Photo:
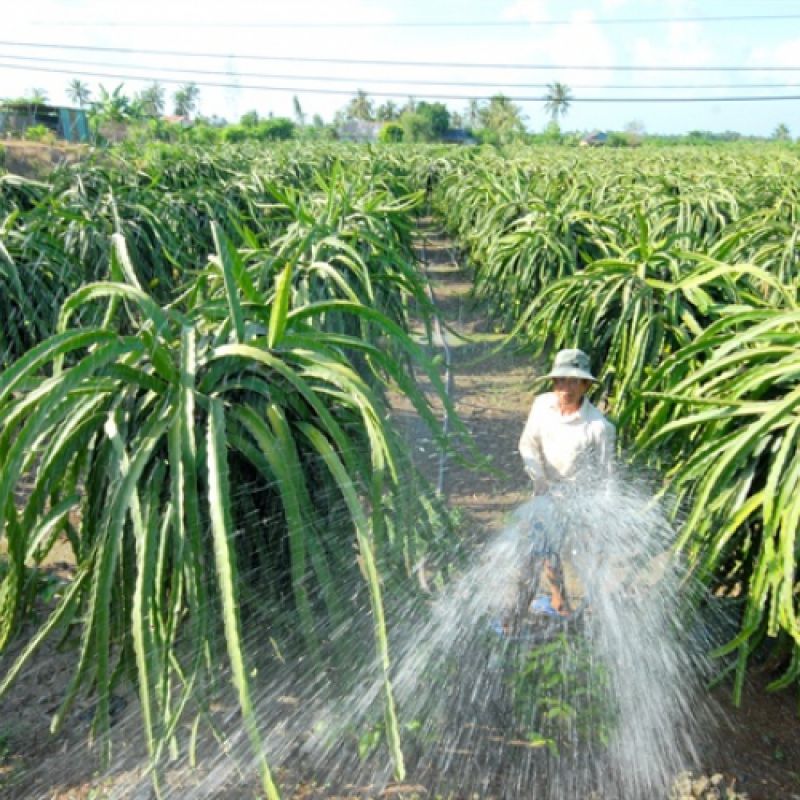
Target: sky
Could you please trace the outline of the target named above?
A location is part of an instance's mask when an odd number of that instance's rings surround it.
[[[156,80],[164,86],[169,103],[178,86],[192,80],[200,87],[199,112],[235,122],[247,111],[293,117],[295,96],[308,120],[318,113],[326,122],[361,88],[378,104],[389,99],[402,106],[409,97],[444,102],[452,112],[464,113],[470,99],[504,93],[521,107],[528,130],[541,131],[550,120],[543,106],[548,84],[557,81],[569,85],[573,100],[561,125],[564,130],[622,130],[634,126],[649,133],[679,134],[698,129],[769,137],[781,123],[800,138],[800,0],[436,0],[224,0],[145,0],[113,5],[104,0],[26,0],[5,13],[0,31],[0,97],[20,97],[42,88],[51,103],[71,105],[65,87],[75,77],[89,85],[97,99],[100,86],[132,95]],[[733,102],[724,97],[782,97],[794,99]]]

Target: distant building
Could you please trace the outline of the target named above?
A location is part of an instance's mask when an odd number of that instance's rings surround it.
[[[21,136],[28,128],[38,125],[42,125],[52,131],[58,138],[71,142],[88,142],[90,137],[88,119],[86,111],[82,109],[31,103],[24,100],[0,103],[0,135],[16,134]]]
[[[186,115],[173,114],[171,115],[163,115],[160,119],[170,124],[179,125],[183,127],[189,127],[192,125],[192,121],[190,117]]]
[[[470,131],[462,129],[448,129],[442,137],[442,141],[445,143],[467,145],[473,145],[477,144],[477,140],[472,135]]]
[[[601,131],[594,131],[582,138],[580,142],[580,146],[601,146],[607,144],[608,140],[608,134]]]
[[[377,142],[380,130],[386,123],[382,121],[374,121],[355,119],[350,119],[337,124],[336,129],[339,139],[344,141],[363,142]]]

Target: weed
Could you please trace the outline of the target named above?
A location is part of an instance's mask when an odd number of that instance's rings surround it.
[[[607,745],[612,730],[616,714],[612,703],[609,678],[606,668],[596,660],[587,642],[582,636],[562,633],[553,639],[532,649],[523,658],[521,666],[514,676],[512,685],[514,713],[517,725],[533,745],[545,746],[556,755],[564,745],[590,742],[594,744]]]

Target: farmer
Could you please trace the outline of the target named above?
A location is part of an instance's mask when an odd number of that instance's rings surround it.
[[[535,498],[550,498],[556,505],[572,492],[610,476],[615,442],[615,428],[585,396],[596,379],[591,373],[589,356],[578,348],[558,351],[552,369],[547,377],[553,379],[553,391],[537,396],[534,400],[519,443],[519,448],[527,473],[532,478]],[[544,571],[549,587],[549,597],[536,599],[532,610],[556,616],[568,617],[571,611],[564,589],[564,580],[558,550],[563,531],[549,530],[546,534],[547,541],[538,543],[546,551]]]

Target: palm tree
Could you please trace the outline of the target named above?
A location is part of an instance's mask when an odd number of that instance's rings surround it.
[[[293,107],[296,124],[300,127],[305,127],[305,114],[302,109],[302,107],[298,98],[297,95],[293,95]]]
[[[476,128],[480,126],[481,122],[481,105],[479,101],[473,98],[469,103],[464,112],[464,124],[469,128]]]
[[[376,119],[383,121],[393,121],[399,118],[399,110],[396,103],[391,100],[388,100],[378,107],[376,113]]]
[[[100,88],[100,101],[94,104],[96,113],[105,120],[115,122],[123,122],[129,120],[132,115],[132,109],[130,99],[122,93],[124,84],[120,84],[110,93],[101,83]]]
[[[140,92],[137,99],[143,116],[150,117],[158,117],[162,115],[165,107],[165,89],[156,80],[152,84]]]
[[[48,96],[46,90],[39,88],[34,88],[30,90],[27,98],[32,105],[43,105],[48,103]]]
[[[81,108],[90,101],[91,90],[87,84],[78,79],[74,79],[69,82],[66,93],[69,98]]]
[[[199,97],[199,88],[195,83],[191,82],[180,87],[174,94],[174,110],[176,115],[188,117],[192,112],[196,110]]]
[[[545,109],[551,116],[552,120],[557,121],[559,116],[563,118],[566,114],[571,103],[572,98],[570,88],[565,84],[559,82],[555,82],[548,85],[547,99],[544,105]]]
[[[464,118],[467,127],[472,128],[477,128],[481,122],[481,105],[477,99],[470,99]]]
[[[781,141],[789,141],[791,137],[790,130],[785,123],[780,123],[773,132],[772,137],[774,140]]]
[[[481,127],[490,131],[502,143],[506,143],[518,137],[524,132],[525,128],[521,109],[508,98],[501,94],[492,97],[488,105],[480,109],[479,116]]]
[[[346,109],[346,117],[349,119],[370,120],[374,119],[373,103],[365,91],[359,89],[355,97],[351,100]]]

